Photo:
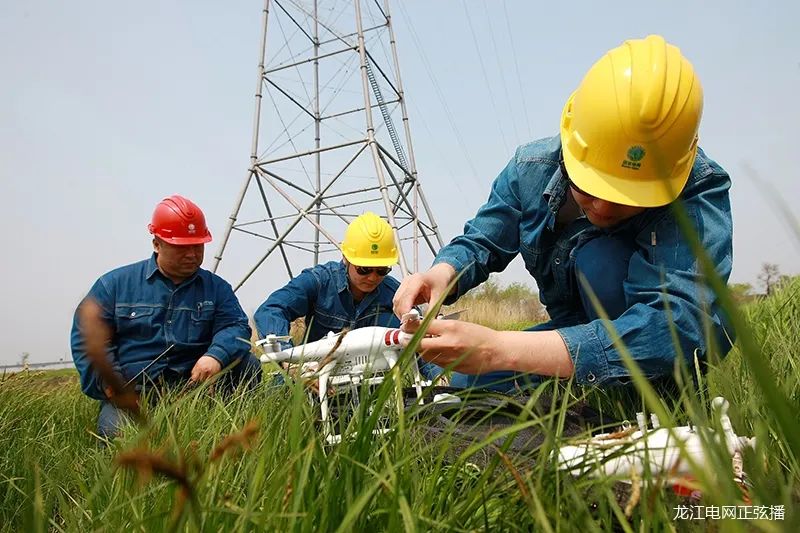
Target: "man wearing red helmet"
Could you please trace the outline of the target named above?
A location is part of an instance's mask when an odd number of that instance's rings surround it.
[[[98,434],[105,437],[114,437],[123,419],[118,408],[108,401],[113,392],[91,366],[86,353],[86,343],[82,333],[92,328],[110,328],[108,355],[113,369],[125,383],[132,382],[137,392],[154,384],[161,386],[203,382],[231,365],[224,382],[229,388],[246,381],[257,382],[261,375],[260,362],[251,354],[248,342],[251,332],[247,318],[229,284],[215,274],[201,268],[205,244],[212,239],[203,213],[197,205],[182,196],[174,195],[157,204],[148,228],[153,237],[154,252],[150,258],[106,273],[97,280],[86,298],[97,303],[101,311],[96,324],[88,323],[89,315],[76,312],[71,337],[73,358],[80,375],[82,389],[85,394],[102,402],[98,421]]]

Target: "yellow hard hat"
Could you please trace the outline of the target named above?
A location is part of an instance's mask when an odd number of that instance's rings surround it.
[[[374,213],[366,212],[355,219],[349,224],[346,230],[344,239],[341,245],[342,252],[347,261],[356,266],[372,267],[393,266],[398,262],[398,253],[392,228],[386,221]]]
[[[629,40],[610,51],[590,68],[578,88],[570,97],[562,111],[561,136],[564,163],[570,178],[578,188],[598,198],[625,205],[644,207],[664,206],[676,199],[685,186],[696,156],[698,129],[702,113],[703,95],[701,84],[691,64],[676,47],[667,43],[662,36],[651,35],[644,39]]]

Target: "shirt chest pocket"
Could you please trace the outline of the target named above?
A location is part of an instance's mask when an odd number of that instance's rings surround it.
[[[542,304],[547,304],[558,299],[558,295],[560,291],[561,280],[557,279],[554,270],[561,266],[561,260],[557,258],[555,251],[557,248],[555,244],[548,243],[543,247],[535,247],[529,244],[521,243],[520,249],[526,269],[534,278],[539,288],[539,298]]]
[[[206,343],[210,342],[213,335],[213,329],[215,314],[215,308],[213,302],[197,303],[196,309],[190,314],[188,326],[188,337],[187,341],[190,343]]]
[[[370,308],[362,315],[357,318],[356,327],[368,327],[372,326],[389,327],[394,327],[400,324],[396,318],[391,307],[381,305],[377,305]]]
[[[117,306],[115,309],[115,322],[117,335],[129,339],[144,340],[151,339],[155,333],[155,329],[153,325],[154,314],[155,310],[151,307],[135,306]]]
[[[313,326],[316,330],[320,331],[323,335],[330,331],[335,332],[340,332],[343,328],[352,326],[350,320],[340,316],[326,313],[317,309],[312,318],[313,322]]]
[[[547,242],[541,247],[534,247],[522,243],[520,248],[526,268],[536,281],[539,288],[539,298],[541,303],[545,305],[551,305],[559,302],[570,301],[574,292],[574,287],[572,271],[572,260],[571,256],[574,244],[566,240],[558,240],[554,242]]]
[[[520,250],[525,266],[529,273],[535,277],[538,275],[541,267],[541,262],[542,250],[536,247],[530,245],[523,242],[520,245]]]

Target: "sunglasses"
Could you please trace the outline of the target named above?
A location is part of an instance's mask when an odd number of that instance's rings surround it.
[[[359,275],[363,276],[367,276],[374,272],[380,276],[384,276],[388,275],[391,270],[391,267],[368,267],[356,266],[354,265],[355,270]]]
[[[579,188],[570,178],[568,173],[563,158],[559,162],[560,169],[562,174],[567,180],[571,188],[580,194],[586,196],[592,197],[594,196]]]

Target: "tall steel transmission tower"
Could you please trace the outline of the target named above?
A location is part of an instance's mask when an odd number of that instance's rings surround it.
[[[393,228],[400,252],[400,274],[419,269],[420,244],[433,256],[442,243],[434,217],[419,183],[388,0],[330,0],[264,0],[250,164],[213,264],[215,273],[235,248],[237,260],[249,264],[233,287],[237,289],[269,260],[282,265],[290,278],[306,266],[339,258],[339,241],[348,222],[368,209],[385,217]]]

